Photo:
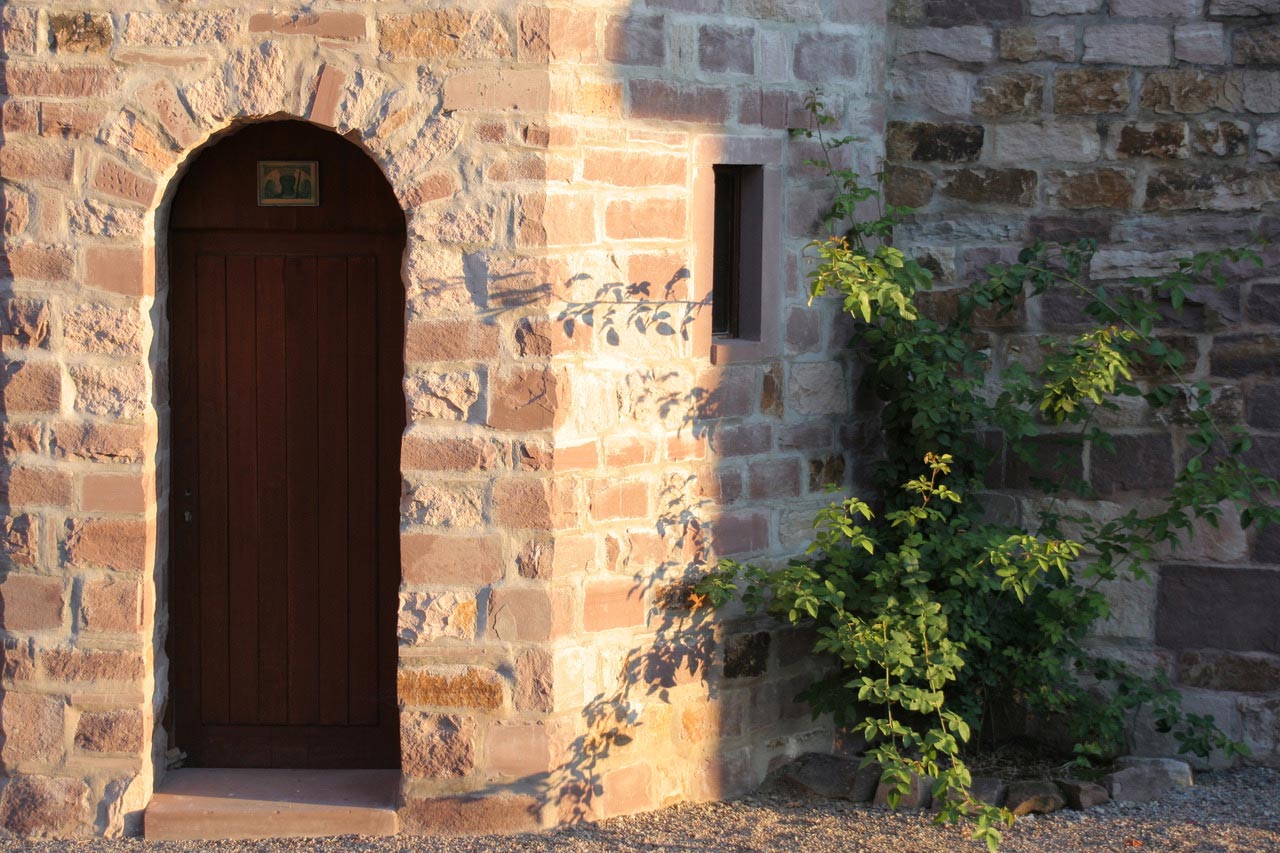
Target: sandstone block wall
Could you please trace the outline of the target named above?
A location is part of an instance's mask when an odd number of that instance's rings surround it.
[[[1088,279],[1110,282],[1167,268],[1171,259],[1205,248],[1244,244],[1253,234],[1274,238],[1280,185],[1280,4],[1264,0],[992,0],[987,2],[897,0],[893,11],[888,138],[890,199],[921,210],[898,241],[928,259],[944,281],[963,281],[1037,237],[1068,241],[1091,236],[1102,242]],[[1280,651],[1273,613],[1280,600],[1280,536],[1227,524],[1217,531],[1205,525],[1197,542],[1151,566],[1156,583],[1116,583],[1111,589],[1113,613],[1096,640],[1107,651],[1165,671],[1186,692],[1189,710],[1213,714],[1224,730],[1252,746],[1257,762],[1280,763]],[[1280,355],[1274,249],[1267,249],[1265,269],[1239,268],[1221,293],[1206,289],[1160,334],[1187,357],[1187,376],[1213,385],[1216,413],[1225,424],[1246,424],[1255,439],[1248,459],[1274,474],[1280,470]],[[1138,408],[1113,416],[1117,454],[1086,450],[1075,464],[1102,496],[1093,510],[1105,513],[1167,488],[1189,451],[1182,430]],[[1051,294],[988,335],[998,363],[1032,352],[1039,336],[1081,329],[1079,302],[1066,292]],[[1026,480],[1011,468],[1005,475],[1011,490]],[[1146,751],[1171,751],[1170,743],[1141,742]]]
[[[653,0],[642,2],[448,4],[325,0],[300,8],[127,0],[107,5],[17,0],[0,8],[0,189],[4,198],[2,278],[3,612],[0,826],[21,836],[131,833],[176,743],[163,726],[167,704],[168,447],[167,206],[185,163],[237,122],[298,115],[347,136],[376,160],[405,209],[409,237],[403,272],[408,304],[399,678],[405,828],[411,831],[520,829],[722,795],[758,781],[776,756],[828,745],[831,733],[791,701],[807,670],[804,641],[738,617],[718,624],[690,615],[667,590],[683,573],[723,554],[774,560],[802,548],[826,483],[844,484],[854,464],[840,440],[855,370],[839,357],[848,333],[833,305],[807,306],[798,257],[824,201],[825,188],[802,162],[815,152],[786,138],[807,88],[822,82],[869,171],[882,155],[884,12],[867,0]],[[711,343],[706,278],[692,273],[708,247],[708,169],[716,162],[761,162],[776,179],[761,342]]]

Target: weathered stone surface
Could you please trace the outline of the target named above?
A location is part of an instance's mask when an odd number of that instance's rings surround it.
[[[1280,0],[1210,0],[1208,13],[1212,16],[1231,17],[1247,17],[1276,14],[1280,14]]]
[[[1178,681],[1186,686],[1211,690],[1237,692],[1266,693],[1280,690],[1280,657],[1262,653],[1220,651],[1208,649],[1182,651],[1178,658]]]
[[[925,122],[891,122],[888,127],[888,133],[886,142],[888,159],[896,161],[943,162],[947,163],[976,162],[982,151],[985,131],[981,126],[969,125],[942,125]]]
[[[502,680],[495,671],[477,667],[454,665],[417,669],[401,669],[398,675],[398,692],[400,700],[405,705],[415,707],[473,708],[493,710],[501,706],[503,697]]]
[[[1075,780],[1062,780],[1057,783],[1064,797],[1067,808],[1078,810],[1084,810],[1110,802],[1110,796],[1106,788],[1101,785],[1092,782]]]
[[[1060,810],[1067,803],[1057,784],[1049,781],[1020,781],[1008,783],[1005,807],[1016,816],[1024,816],[1030,814],[1045,814]]]
[[[949,198],[976,204],[988,204],[1026,207],[1035,204],[1038,177],[1035,171],[1019,169],[995,169],[973,168],[950,172],[940,187],[941,194]]]
[[[454,715],[401,712],[401,756],[402,772],[408,776],[440,779],[465,777],[470,774],[475,764],[475,724],[471,718]]]
[[[794,51],[793,71],[797,79],[819,83],[835,79],[855,80],[861,70],[858,53],[854,42],[844,36],[810,33],[804,33],[797,38]]]
[[[1237,31],[1232,38],[1233,57],[1236,65],[1270,65],[1280,62],[1280,27],[1272,25]]]
[[[133,708],[102,711],[86,711],[81,713],[76,726],[74,742],[77,749],[103,753],[135,753],[141,750],[143,742],[143,718],[140,710]]]
[[[898,59],[918,62],[930,57],[938,57],[959,62],[989,62],[995,58],[994,34],[988,26],[957,26],[944,28],[917,28],[900,30],[895,48]]]
[[[504,24],[492,11],[485,9],[446,8],[405,15],[383,15],[378,20],[379,48],[385,54],[396,58],[457,59],[500,59],[512,56],[512,50]]]
[[[886,168],[885,189],[885,199],[888,204],[918,208],[924,207],[928,205],[933,195],[934,179],[929,173],[922,170],[899,166],[890,166]],[[798,347],[807,352],[817,346],[817,341],[807,335],[803,340],[812,342],[801,344],[793,333],[792,324],[789,319],[787,333],[789,342],[796,338]],[[816,323],[813,331],[819,331]]]
[[[1126,124],[1112,129],[1115,136],[1115,153],[1121,157],[1148,157],[1162,159],[1184,159],[1189,155],[1188,128],[1185,123],[1169,122]]]
[[[518,833],[537,831],[540,827],[540,802],[532,796],[515,794],[501,794],[490,796],[472,796],[425,799],[408,798],[399,811],[402,831],[438,836]]]
[[[472,408],[480,397],[480,377],[474,372],[465,372],[439,373],[425,372],[411,374],[406,381],[406,392],[412,416],[416,419],[429,420],[433,419],[465,421],[469,418]]]
[[[763,675],[766,670],[771,640],[770,634],[766,632],[733,635],[726,640],[724,657],[726,678],[743,678]]]
[[[603,55],[607,61],[621,65],[652,66],[662,66],[666,57],[665,19],[662,15],[612,15],[606,25]]]
[[[1147,74],[1141,88],[1140,103],[1145,108],[1161,114],[1199,114],[1215,109],[1231,111],[1239,108],[1243,94],[1239,81],[1231,77],[1197,70],[1179,69]]]
[[[32,775],[21,775],[8,780],[0,797],[0,826],[20,836],[33,838],[60,837],[77,833],[86,828],[90,821],[89,789],[83,780],[74,778],[55,778]]]
[[[1014,72],[985,77],[978,83],[978,95],[973,107],[974,115],[986,117],[1017,116],[1029,117],[1038,115],[1043,107],[1044,79],[1040,74]]]
[[[1036,16],[1089,14],[1100,11],[1104,0],[1029,0],[1029,13]]]
[[[1280,592],[1280,573],[1269,571],[1166,563],[1160,570],[1155,638],[1158,645],[1171,649],[1216,649],[1280,654],[1280,624],[1266,615]]]
[[[1178,25],[1174,31],[1174,49],[1175,59],[1185,62],[1204,65],[1221,65],[1226,63],[1226,46],[1224,26],[1219,23],[1197,22]]]
[[[1055,160],[1070,163],[1091,162],[1098,159],[1102,146],[1096,124],[1082,122],[1067,123],[1023,124],[1018,123],[995,126],[990,129],[993,162],[1019,166],[1035,160]]]
[[[755,30],[751,27],[712,25],[704,25],[699,28],[698,43],[699,66],[705,71],[724,73],[752,74],[755,70],[754,48],[755,40]]]
[[[1022,16],[1022,3],[1018,0],[924,0],[924,16],[932,23],[942,25],[968,24],[1015,20]]]
[[[34,765],[56,765],[64,758],[64,701],[61,697],[6,691],[0,699],[0,731],[4,736],[3,746],[0,750],[0,757],[9,770],[24,770]]]
[[[62,626],[62,615],[65,602],[64,582],[59,578],[10,573],[0,583],[0,623],[6,631],[23,631],[55,629]],[[17,543],[21,547],[25,538],[19,535]]]
[[[791,370],[788,398],[794,402],[792,409],[796,414],[807,415],[844,413],[849,406],[848,393],[842,366],[837,363],[806,363],[794,365]]]
[[[1000,59],[1022,62],[1053,60],[1072,61],[1076,60],[1076,27],[1069,25],[1049,25],[1032,27],[1008,27],[1001,30],[999,38]]]
[[[1273,376],[1280,374],[1280,341],[1270,334],[1242,334],[1218,335],[1214,340],[1210,355],[1211,373],[1218,377],[1239,378],[1252,375]]]
[[[1054,79],[1054,113],[1083,115],[1126,111],[1132,98],[1129,82],[1130,72],[1126,69],[1069,69],[1056,72]]]
[[[1100,495],[1107,496],[1126,491],[1160,489],[1167,488],[1173,484],[1173,462],[1174,456],[1170,439],[1167,435],[1118,435],[1114,437],[1114,452],[1095,446],[1091,451],[1091,482]]]
[[[967,116],[974,106],[975,75],[948,68],[913,68],[906,71],[896,70],[889,76],[889,87],[893,98],[900,103],[926,107],[946,116]]]
[[[1051,195],[1058,206],[1071,209],[1082,209],[1101,208],[1122,210],[1129,209],[1134,197],[1133,177],[1131,173],[1116,169],[1099,169],[1084,171],[1051,171],[1048,176],[1051,183]]]
[[[1222,168],[1215,171],[1201,170],[1190,172],[1181,168],[1162,168],[1154,171],[1148,176],[1145,211],[1170,210],[1258,210],[1274,194],[1264,176],[1249,170],[1238,168]]]
[[[1198,122],[1191,127],[1191,139],[1194,153],[1201,155],[1223,157],[1233,157],[1246,154],[1248,150],[1249,130],[1247,125],[1234,121],[1224,120],[1213,122]],[[1264,151],[1264,138],[1260,127],[1258,147],[1260,152]]]
[[[478,607],[474,595],[456,592],[446,592],[438,594],[418,593],[401,593],[398,623],[398,631],[401,642],[411,645],[422,645],[443,638],[472,640],[476,637]]]
[[[144,656],[141,652],[109,650],[85,650],[65,648],[58,648],[40,652],[39,665],[51,678],[61,681],[73,682],[80,681],[139,681],[143,676]]]
[[[82,13],[62,13],[50,14],[48,19],[49,33],[55,52],[62,53],[105,53],[112,45],[114,30],[110,14],[84,12]]]
[[[1096,26],[1087,26],[1084,31],[1084,49],[1083,62],[1090,63],[1121,64],[1135,66],[1162,66],[1170,64],[1172,57],[1172,43],[1170,30],[1166,27],[1146,24],[1107,24]]]
[[[1165,773],[1173,787],[1189,787],[1193,785],[1193,777],[1191,769],[1187,762],[1179,759],[1159,757],[1123,756],[1115,760],[1114,765],[1117,769],[1139,768],[1154,773]]]
[[[1148,802],[1158,799],[1172,789],[1173,784],[1167,773],[1159,769],[1133,766],[1103,776],[1101,782],[1107,789],[1112,800],[1119,802]]]
[[[142,626],[142,590],[139,582],[127,578],[107,577],[86,581],[82,592],[78,618],[82,629],[91,632],[126,633],[136,631]]]
[[[68,564],[79,568],[100,567],[122,572],[141,572],[147,565],[148,550],[154,539],[154,526],[142,520],[122,519],[71,519],[66,525],[65,551]]]

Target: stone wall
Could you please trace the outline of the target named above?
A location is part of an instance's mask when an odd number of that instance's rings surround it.
[[[408,305],[399,680],[405,829],[415,832],[522,829],[728,794],[758,781],[777,756],[829,745],[831,732],[791,701],[807,669],[802,641],[739,617],[717,624],[684,610],[669,587],[688,570],[726,553],[772,560],[800,549],[827,482],[844,483],[853,467],[839,440],[853,369],[836,356],[848,336],[832,304],[807,305],[797,259],[825,192],[803,161],[814,152],[786,138],[807,88],[823,82],[848,131],[863,136],[858,165],[870,169],[881,157],[884,10],[873,0],[651,0],[647,4],[385,3],[321,0],[303,12],[220,2],[13,2],[0,9],[3,236],[3,635],[0,825],[19,836],[131,833],[181,733],[165,733],[168,537],[166,210],[185,163],[239,122],[298,115],[354,140],[378,163],[405,210],[410,240],[403,266]],[[706,276],[689,275],[708,250],[707,187],[714,162],[760,162],[775,179],[777,213],[764,284],[765,333],[757,343],[710,342]]]
[[[899,0],[893,10],[890,119],[887,136],[891,200],[922,211],[899,235],[901,244],[930,259],[944,281],[964,280],[1037,237],[1066,241],[1092,236],[1102,243],[1088,273],[1091,280],[1111,282],[1161,269],[1196,249],[1244,244],[1252,234],[1275,237],[1280,175],[1280,3],[1262,0]],[[1113,584],[1113,613],[1095,641],[1109,652],[1170,673],[1193,711],[1212,713],[1224,730],[1253,747],[1255,762],[1280,763],[1280,638],[1273,613],[1280,602],[1280,537],[1273,531],[1245,533],[1229,521],[1219,530],[1203,527],[1196,542],[1151,567],[1157,581]],[[1237,268],[1223,291],[1201,290],[1183,316],[1160,334],[1187,357],[1189,378],[1211,383],[1223,422],[1247,425],[1255,440],[1248,459],[1273,473],[1280,472],[1280,354],[1274,250],[1268,250],[1266,269]],[[1102,496],[1094,510],[1105,513],[1168,487],[1188,452],[1183,431],[1137,409],[1115,416],[1116,455],[1086,449],[1077,463]],[[1031,351],[1038,337],[1082,328],[1076,299],[1053,292],[989,335],[997,364]],[[1170,743],[1147,740],[1139,745],[1148,751],[1171,751]]]

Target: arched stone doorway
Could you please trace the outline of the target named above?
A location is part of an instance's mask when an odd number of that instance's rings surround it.
[[[399,572],[400,439],[405,423],[403,388],[404,291],[399,272],[405,241],[404,216],[379,168],[348,140],[303,121],[250,124],[202,153],[179,185],[170,217],[171,429],[171,691],[173,739],[194,766],[323,768],[399,766],[395,626]]]

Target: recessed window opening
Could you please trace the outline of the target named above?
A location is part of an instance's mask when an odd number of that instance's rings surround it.
[[[713,167],[715,188],[712,280],[712,333],[719,338],[759,340],[761,325],[761,282],[763,237],[764,171],[760,165],[717,165]]]

